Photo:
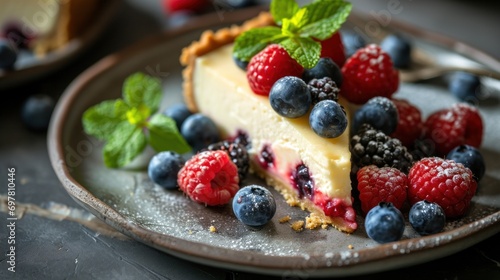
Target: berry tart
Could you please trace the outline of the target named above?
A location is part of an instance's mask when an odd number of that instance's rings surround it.
[[[42,55],[59,48],[83,32],[85,28],[91,21],[101,5],[100,1],[94,0],[72,0],[62,1],[50,0],[46,1],[26,0],[10,0],[2,4],[2,9],[0,9],[0,35],[11,40],[20,48],[25,48],[32,49],[37,55]]]
[[[234,40],[245,31],[258,27],[277,26],[270,13],[262,13],[257,17],[248,21],[241,25],[223,29],[216,32],[207,31],[202,34],[200,39],[183,50],[180,60],[185,67],[183,72],[185,102],[191,111],[201,113],[213,119],[225,139],[246,144],[248,151],[252,171],[282,193],[288,204],[306,209],[311,213],[306,227],[310,228],[330,224],[341,231],[349,233],[357,229],[356,215],[351,194],[351,154],[349,148],[349,127],[345,127],[333,137],[323,137],[312,131],[308,114],[290,118],[278,113],[271,107],[269,93],[272,84],[282,76],[299,76],[303,71],[302,66],[289,59],[284,51],[276,45],[270,43],[264,51],[257,55],[247,64],[233,57]],[[336,109],[349,117],[348,102],[341,98],[334,98],[346,109]],[[276,59],[284,67],[269,68],[266,61]],[[328,94],[333,91],[329,89]]]

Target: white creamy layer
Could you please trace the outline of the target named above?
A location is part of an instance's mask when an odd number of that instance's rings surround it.
[[[2,0],[0,11],[0,26],[10,22],[15,22],[20,25],[22,31],[28,35],[33,36],[42,36],[51,32],[58,21],[61,0]]]
[[[347,205],[351,205],[350,159],[348,129],[339,138],[329,139],[323,138],[315,134],[309,126],[308,121],[308,114],[298,119],[290,119],[279,116],[270,106],[268,98],[254,94],[249,87],[245,72],[236,66],[232,58],[232,45],[228,45],[201,57],[197,58],[194,75],[194,90],[195,98],[199,111],[213,119],[218,125],[221,131],[225,136],[234,135],[239,128],[249,134],[252,144],[251,154],[259,153],[265,144],[270,145],[276,160],[276,170],[271,170],[289,182],[290,171],[302,162],[308,167],[315,183],[315,187],[328,196],[343,199]]]

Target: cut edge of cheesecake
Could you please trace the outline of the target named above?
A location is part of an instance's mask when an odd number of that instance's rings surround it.
[[[270,13],[264,11],[256,17],[245,22],[240,26],[236,25],[221,29],[215,32],[211,30],[204,31],[198,41],[194,41],[188,46],[183,49],[180,59],[181,64],[185,67],[182,73],[183,77],[183,92],[186,105],[191,112],[199,112],[195,98],[193,81],[194,79],[194,71],[196,59],[217,49],[230,44],[234,42],[235,38],[243,32],[252,28],[274,25],[276,25]],[[352,221],[348,222],[341,217],[332,217],[328,216],[316,205],[310,200],[306,198],[300,198],[296,191],[289,188],[289,184],[283,181],[280,177],[266,171],[257,164],[251,161],[251,171],[258,176],[264,179],[268,185],[273,187],[281,193],[287,203],[291,206],[298,207],[310,213],[306,220],[305,228],[312,229],[320,227],[324,228],[328,225],[331,225],[340,231],[348,233],[352,232],[357,228],[352,226]]]

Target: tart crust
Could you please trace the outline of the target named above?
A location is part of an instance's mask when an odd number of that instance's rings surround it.
[[[182,73],[183,77],[183,90],[185,102],[190,111],[194,112],[198,111],[195,98],[194,99],[192,80],[193,80],[194,66],[196,58],[210,52],[223,46],[234,42],[235,38],[245,31],[253,28],[274,25],[274,20],[269,12],[261,12],[258,16],[245,22],[241,26],[236,25],[218,30],[214,33],[213,31],[209,30],[203,32],[199,40],[193,42],[188,46],[183,49],[180,59],[180,63],[185,67]]]

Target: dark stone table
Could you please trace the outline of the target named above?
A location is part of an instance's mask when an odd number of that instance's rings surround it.
[[[103,57],[170,26],[169,21],[161,12],[158,1],[126,0],[119,8],[109,27],[105,30],[97,43],[67,67],[41,80],[0,92],[0,171],[2,204],[5,203],[7,191],[7,170],[12,167],[16,168],[16,206],[24,211],[23,217],[17,221],[15,230],[16,250],[16,273],[8,271],[8,217],[4,205],[0,214],[0,247],[2,251],[0,258],[0,279],[257,279],[282,279],[279,277],[269,277],[225,270],[192,263],[173,257],[118,234],[113,237],[98,234],[83,223],[96,220],[70,198],[61,186],[51,167],[47,152],[46,134],[31,132],[24,127],[20,119],[20,109],[24,100],[31,94],[46,93],[57,99],[72,80],[81,72]],[[357,9],[380,16],[394,3],[404,7],[399,14],[390,14],[390,19],[404,20],[417,26],[451,36],[479,48],[500,59],[500,37],[497,32],[500,25],[499,2],[478,0],[474,1],[387,0],[367,1],[353,0],[354,5]],[[500,233],[460,252],[438,260],[402,269],[366,276],[360,276],[353,279],[500,279]]]

